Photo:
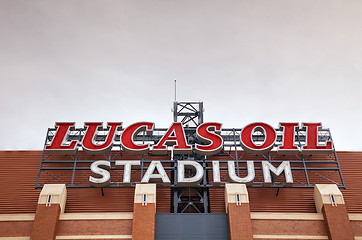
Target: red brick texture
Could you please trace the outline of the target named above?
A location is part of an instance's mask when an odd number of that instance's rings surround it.
[[[92,236],[87,236],[87,237],[83,239],[81,238],[77,238],[79,237],[78,235],[76,239],[79,240],[109,240],[111,239],[109,238],[99,238],[99,236],[98,236],[94,238],[90,237]],[[133,240],[130,238],[112,238],[114,237],[110,238],[113,240]],[[66,236],[62,236],[62,240],[74,240],[74,237],[72,237],[66,238]]]
[[[99,238],[99,236],[98,236],[94,238],[90,237],[92,236],[87,236],[87,237],[83,239],[81,238],[75,238],[78,240],[109,240],[111,239],[109,238]],[[130,238],[112,238],[114,237],[110,238],[113,240],[133,240]],[[66,236],[62,236],[62,240],[74,240],[74,237],[72,237],[66,238]],[[79,237],[78,235],[77,237]]]
[[[280,219],[252,219],[252,228],[253,234],[258,235],[303,235],[322,236],[326,236],[327,234],[324,221],[322,220],[302,220]]]
[[[0,221],[0,237],[17,237],[30,236],[32,230],[33,222],[34,221]]]
[[[241,205],[237,205],[234,203],[229,203],[228,206],[229,232],[230,230],[230,240],[253,240],[253,236],[252,229],[251,219],[249,203],[242,203]]]
[[[128,219],[104,219],[100,220],[60,220],[58,224],[58,228],[56,232],[56,236],[79,235],[132,235],[132,220]]]
[[[51,206],[47,206],[44,204],[38,204],[36,212],[31,235],[31,240],[54,240],[56,237],[56,232],[60,214],[61,209],[59,204],[52,204]]]
[[[344,204],[340,204],[337,206],[333,206],[329,204],[324,204],[322,208],[323,215],[325,220],[326,227],[329,239],[332,240],[354,240],[354,236],[347,212],[346,207]]]
[[[351,226],[355,237],[356,236],[362,236],[362,221],[351,221]]]
[[[133,220],[132,235],[132,239],[135,240],[154,240],[155,232],[155,216],[156,212],[155,203],[148,203],[145,207],[144,205],[143,207],[141,203],[135,203],[134,206]]]

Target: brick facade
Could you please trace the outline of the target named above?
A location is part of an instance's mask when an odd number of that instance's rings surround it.
[[[347,212],[345,204],[340,204],[336,206],[333,206],[329,204],[324,204],[322,208],[322,210],[325,222],[328,235],[330,240],[354,240],[354,236],[350,222]]]
[[[140,203],[135,203],[134,208],[133,222],[132,233],[132,239],[135,240],[154,240],[155,230],[155,216],[156,212],[155,203],[148,203],[147,205],[143,205]]]
[[[31,235],[31,240],[54,240],[56,236],[57,225],[58,225],[61,209],[59,204],[52,204],[51,206],[47,206],[44,204],[38,204],[36,212]]]
[[[229,232],[230,230],[230,240],[253,240],[252,226],[249,203],[242,203],[241,205],[237,205],[234,203],[229,203],[228,206]]]

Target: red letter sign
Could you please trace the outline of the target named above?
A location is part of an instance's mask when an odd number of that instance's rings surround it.
[[[196,131],[198,140],[209,145],[202,145],[196,144],[195,146],[195,150],[197,154],[202,155],[208,155],[206,156],[214,155],[218,153],[222,150],[223,142],[223,138],[219,135],[215,133],[210,132],[210,130],[212,131],[219,132],[220,134],[222,124],[218,123],[204,123],[198,126]]]
[[[331,152],[332,150],[332,143],[329,139],[325,144],[320,144],[318,140],[318,132],[322,127],[321,123],[302,123],[302,128],[306,128],[306,145],[302,147],[302,151],[305,153],[320,153]]]
[[[295,153],[299,152],[298,145],[298,143],[295,143],[295,134],[297,133],[297,129],[299,125],[298,123],[279,123],[279,129],[283,131],[283,136],[282,143],[283,144],[278,147],[278,153],[285,154],[295,154]]]
[[[240,141],[241,145],[245,151],[260,153],[266,152],[272,149],[276,140],[277,135],[273,127],[265,123],[259,122],[255,123],[252,123],[244,127],[241,132]],[[264,140],[261,144],[255,143],[253,139],[252,140],[252,135],[256,132],[262,132],[265,136]]]
[[[158,154],[167,154],[167,149],[166,145],[176,145],[173,147],[175,155],[176,154],[187,154],[192,152],[192,147],[186,143],[186,139],[183,127],[181,123],[180,122],[176,122],[171,125],[171,126],[167,131],[165,134],[158,143],[157,145],[153,147],[153,153]]]
[[[48,153],[51,152],[51,153],[68,154],[74,153],[76,151],[77,145],[78,140],[74,140],[67,144],[67,140],[69,133],[70,130],[74,130],[75,123],[73,122],[58,122],[54,125],[58,128],[57,129],[56,133],[52,140],[51,145],[45,147],[44,151]]]
[[[118,122],[116,123],[108,123],[107,125],[107,129],[109,129],[108,135],[106,139],[103,144],[97,144],[95,143],[95,139],[99,130],[105,130],[102,126],[102,122],[93,122],[89,123],[85,123],[85,127],[87,127],[87,129],[84,137],[82,142],[82,146],[85,151],[89,151],[102,153],[103,152],[108,150],[112,147],[116,134],[116,130],[120,130],[122,123]]]
[[[125,151],[138,154],[148,153],[150,149],[150,148],[149,144],[139,145],[135,144],[134,142],[134,138],[139,132],[146,131],[147,134],[152,134],[154,127],[154,123],[148,122],[139,122],[131,125],[126,128],[123,132],[121,136],[121,143]]]

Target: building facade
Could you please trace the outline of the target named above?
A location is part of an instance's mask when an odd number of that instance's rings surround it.
[[[1,168],[0,223],[0,239],[61,239],[253,239],[362,239],[362,170],[359,166],[362,152],[337,152],[343,173],[346,189],[338,189],[335,185],[322,184],[315,188],[283,188],[278,190],[274,188],[245,188],[243,184],[233,184],[228,187],[211,189],[209,198],[210,206],[209,213],[194,213],[172,214],[171,188],[155,188],[153,184],[145,188],[103,188],[103,192],[98,188],[66,188],[60,184],[41,189],[34,189],[42,151],[0,151]],[[175,216],[168,222],[163,221],[168,215]],[[148,195],[146,202],[142,202],[142,193]],[[218,218],[210,223],[201,219],[214,218]],[[236,202],[235,192],[240,194],[240,202]],[[47,204],[49,195],[56,196]],[[184,223],[183,216],[187,222],[180,226],[174,223]],[[135,194],[141,194],[141,199],[136,199]],[[329,197],[334,195],[335,203]],[[320,199],[323,194],[328,199]],[[198,232],[191,226],[197,226]],[[164,228],[171,230],[165,232]],[[210,231],[214,236],[209,236]],[[225,233],[230,235],[225,238]]]
[[[275,130],[263,123],[252,123],[241,129],[221,129],[220,123],[203,123],[202,103],[176,103],[174,107],[174,122],[169,129],[154,129],[152,123],[140,122],[123,129],[120,123],[110,123],[106,129],[101,123],[86,123],[84,128],[74,129],[74,123],[57,123],[55,128],[49,128],[43,151],[0,151],[0,239],[24,240],[29,239],[126,239],[144,240],[189,239],[229,239],[233,240],[248,239],[362,239],[362,169],[360,165],[362,152],[335,152],[329,130],[322,129],[320,123],[283,123]]]

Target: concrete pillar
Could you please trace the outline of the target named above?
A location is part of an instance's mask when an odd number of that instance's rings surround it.
[[[60,213],[64,213],[65,206],[67,193],[65,184],[45,184],[39,196],[37,208],[35,216],[30,240],[54,240],[56,237],[57,223],[58,225]]]
[[[333,184],[316,184],[314,191],[314,199],[317,212],[322,212],[323,214],[329,239],[332,240],[354,240],[354,235],[350,223],[343,196],[337,185]]]
[[[154,240],[155,236],[155,225],[156,203],[156,184],[137,184],[135,189],[134,204],[133,218],[132,239],[135,240]]]
[[[249,199],[246,184],[225,184],[225,199],[226,209],[228,216],[229,222],[230,240],[252,240],[253,238],[251,220],[250,210],[249,203]]]

